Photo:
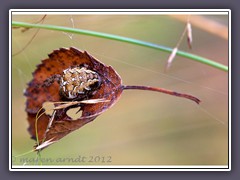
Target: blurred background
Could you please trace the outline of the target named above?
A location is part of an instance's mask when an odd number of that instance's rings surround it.
[[[27,130],[28,126],[23,93],[27,83],[32,79],[32,73],[40,62],[50,53],[56,49],[73,46],[81,50],[85,50],[105,64],[113,66],[120,75],[125,85],[144,85],[164,88],[194,95],[203,101],[199,105],[185,99],[154,92],[131,90],[123,92],[120,100],[110,109],[92,122],[65,137],[58,142],[45,149],[41,153],[42,158],[52,158],[53,162],[43,161],[43,165],[228,165],[228,73],[200,63],[181,57],[176,56],[170,70],[164,73],[165,67],[169,54],[157,50],[130,44],[110,40],[87,36],[41,29],[33,40],[24,51],[12,57],[12,154],[17,155],[30,151],[36,143],[31,139]],[[149,15],[47,15],[42,23],[90,30],[118,35],[133,38],[174,48],[178,41],[186,25],[187,16]],[[193,36],[193,47],[190,51],[187,45],[186,36],[178,49],[205,57],[228,66],[228,39],[227,39],[209,31],[219,28],[218,24],[228,29],[228,15],[202,16],[208,22],[214,22],[216,27],[209,26],[203,22],[205,30],[200,28],[196,25],[201,20],[194,20],[195,15],[191,16]],[[12,29],[12,54],[18,52],[27,44],[38,29],[30,29],[24,32],[19,29]],[[36,153],[32,153],[13,159],[13,165],[35,165]],[[39,21],[44,15],[13,15],[11,20],[32,23]],[[93,159],[93,161],[81,162],[72,160],[85,156],[88,160]]]

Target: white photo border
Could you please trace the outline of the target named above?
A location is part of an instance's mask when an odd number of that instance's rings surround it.
[[[43,9],[10,9],[9,12],[9,170],[12,171],[231,171],[231,10],[229,9]],[[49,14],[53,15],[64,14],[79,15],[83,14],[92,15],[96,14],[101,15],[117,15],[122,14],[127,15],[131,14],[138,15],[160,15],[173,14],[210,15],[228,15],[228,38],[228,49],[229,53],[228,60],[229,65],[228,76],[228,88],[229,92],[228,97],[228,135],[228,165],[218,166],[208,166],[210,165],[202,166],[150,166],[152,165],[146,166],[120,166],[116,165],[108,166],[20,166],[12,165],[12,112],[12,85],[12,76],[11,78],[12,70],[12,15],[20,15],[22,14],[29,14],[34,15]]]

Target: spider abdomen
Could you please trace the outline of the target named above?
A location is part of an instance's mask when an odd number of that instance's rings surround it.
[[[61,93],[65,98],[72,99],[78,98],[80,95],[84,95],[98,88],[101,82],[100,76],[95,72],[84,67],[76,67],[72,68],[64,69],[60,80],[60,91]]]

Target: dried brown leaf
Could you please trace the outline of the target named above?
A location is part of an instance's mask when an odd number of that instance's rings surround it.
[[[155,91],[192,100],[197,103],[200,103],[200,100],[194,96],[164,89],[146,86],[128,86],[122,85],[122,80],[115,70],[110,66],[105,65],[87,53],[72,47],[68,49],[62,48],[52,52],[47,59],[43,60],[41,64],[39,64],[33,74],[33,78],[28,84],[25,94],[27,98],[26,106],[26,110],[28,117],[29,127],[29,131],[33,139],[38,140],[38,145],[34,150],[40,150],[59,140],[65,136],[92,121],[98,116],[114,105],[119,99],[123,90],[129,89]],[[76,119],[72,119],[67,113],[71,108],[80,108],[81,116]],[[177,48],[175,48],[169,58],[168,62],[169,66],[177,53]],[[50,115],[47,107],[51,105],[52,109],[52,113]]]
[[[52,52],[47,59],[43,60],[41,64],[37,66],[37,68],[33,74],[33,79],[28,84],[25,94],[27,98],[26,107],[26,111],[28,115],[29,131],[33,139],[36,139],[36,131],[35,126],[36,116],[38,111],[44,114],[38,118],[37,127],[38,137],[40,144],[48,140],[57,141],[71,132],[94,120],[97,116],[111,107],[119,98],[123,90],[121,84],[122,82],[120,77],[111,66],[107,66],[97,60],[86,52],[82,52],[75,48],[72,47],[68,49],[62,48]],[[44,110],[40,110],[45,102],[52,102],[67,101],[72,102],[72,100],[68,100],[59,93],[60,85],[59,81],[57,77],[61,76],[64,70],[70,67],[80,67],[82,66],[87,67],[93,71],[97,72],[101,78],[101,84],[99,88],[90,94],[88,94],[82,98],[86,103],[75,104],[69,107],[57,109],[51,126],[48,128],[51,116],[44,113]],[[81,106],[82,116],[76,120],[72,120],[66,113],[69,108],[79,106]],[[87,103],[87,99],[92,101],[95,99],[100,99],[105,101],[93,103]]]

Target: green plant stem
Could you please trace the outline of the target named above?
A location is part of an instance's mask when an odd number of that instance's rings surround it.
[[[171,48],[156,44],[139,40],[131,38],[116,35],[98,32],[80,29],[78,29],[66,27],[52,25],[40,24],[34,24],[22,22],[12,21],[12,26],[15,27],[37,28],[66,32],[80,34],[92,36],[100,38],[102,38],[114,40],[128,43],[137,45],[151,48],[159,50],[165,52],[171,53],[173,49]],[[177,55],[194,60],[199,62],[216,68],[224,71],[228,71],[228,67],[222,64],[215,62],[212,60],[199,56],[189,53],[182,51],[177,51]]]

